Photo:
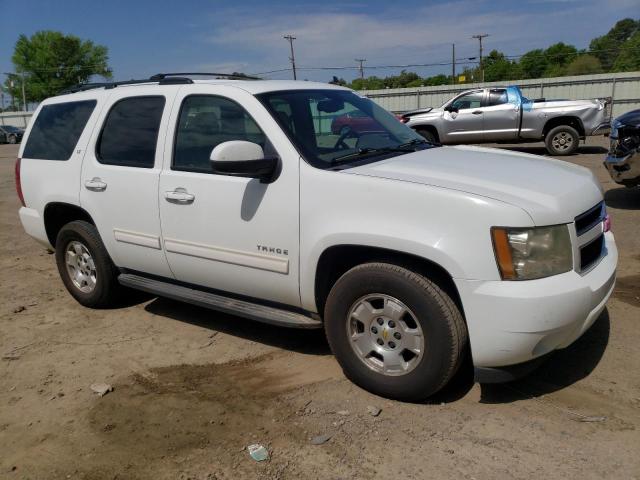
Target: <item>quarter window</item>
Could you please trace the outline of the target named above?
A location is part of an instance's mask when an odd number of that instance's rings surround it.
[[[214,147],[226,141],[241,140],[257,143],[264,149],[266,141],[266,137],[251,116],[240,105],[226,98],[208,95],[193,95],[185,98],[182,104],[177,127],[172,169],[177,170],[193,171],[211,174],[210,155]]]
[[[493,106],[502,105],[508,103],[507,91],[504,89],[491,89],[489,93],[488,106]]]
[[[32,128],[23,154],[24,158],[51,160],[68,160],[71,156],[86,124],[97,103],[94,99],[85,101],[70,102],[47,105],[41,109]]]
[[[105,164],[146,168],[153,168],[155,161],[155,155],[159,128],[166,98],[158,96],[150,96],[148,97],[131,97],[118,101],[111,109],[105,121],[96,149],[96,154],[99,162]]]

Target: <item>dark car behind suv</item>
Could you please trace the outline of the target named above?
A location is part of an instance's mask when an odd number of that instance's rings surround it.
[[[612,178],[616,183],[630,187],[640,186],[640,109],[628,112],[614,120],[610,136],[610,149],[604,163]]]
[[[0,143],[8,143],[13,144],[20,143],[24,134],[24,129],[19,128],[14,126],[4,125],[0,125]]]

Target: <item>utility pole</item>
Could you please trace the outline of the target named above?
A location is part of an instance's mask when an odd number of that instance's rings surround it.
[[[455,49],[455,44],[456,43],[452,44],[452,85],[455,85],[456,69]]]
[[[359,68],[360,78],[363,79],[364,79],[364,72],[363,63],[367,60],[365,59],[355,59],[355,61],[359,63]]]
[[[483,61],[482,63],[483,58],[482,56],[483,50],[482,43],[482,39],[489,36],[489,34],[479,34],[477,35],[473,35],[472,38],[480,40],[479,41],[479,65],[481,76],[481,82],[484,82],[484,78]]]
[[[290,56],[289,58],[292,64],[293,78],[295,80],[297,79],[295,61],[293,45],[293,41],[297,38],[295,36],[289,35],[285,35],[283,38],[289,41],[290,45]]]

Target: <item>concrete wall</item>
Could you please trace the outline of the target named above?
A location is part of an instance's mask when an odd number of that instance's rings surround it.
[[[8,125],[25,128],[28,124],[33,113],[34,112],[4,112],[0,114],[0,125]]]
[[[489,82],[482,84],[475,84],[376,90],[365,90],[360,92],[394,113],[401,113],[419,108],[438,107],[461,91],[473,88],[511,85],[516,84],[521,88],[525,96],[532,99],[538,98],[557,99],[584,99],[612,97],[613,101],[613,118],[628,111],[640,108],[640,72],[627,72],[567,77],[521,80],[514,82]]]

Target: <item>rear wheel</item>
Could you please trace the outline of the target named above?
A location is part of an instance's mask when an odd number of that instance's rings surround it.
[[[561,125],[550,130],[545,137],[545,144],[549,154],[557,156],[562,156],[569,155],[575,152],[579,145],[579,134],[573,127],[566,125]]]
[[[435,393],[447,384],[460,365],[467,340],[466,327],[461,314],[449,296],[430,280],[402,267],[383,263],[369,263],[355,267],[343,275],[336,283],[329,294],[325,309],[325,327],[329,343],[347,377],[360,386],[380,396],[409,401],[421,400]]]
[[[17,142],[17,137],[14,135],[10,135],[8,139],[8,143],[11,144],[16,144]]]
[[[99,236],[97,229],[89,223],[84,221],[74,221],[65,225],[58,234],[56,241],[56,261],[59,273],[64,284],[71,295],[82,305],[93,308],[109,307],[119,296],[121,289],[117,281],[118,271],[112,262]]]

